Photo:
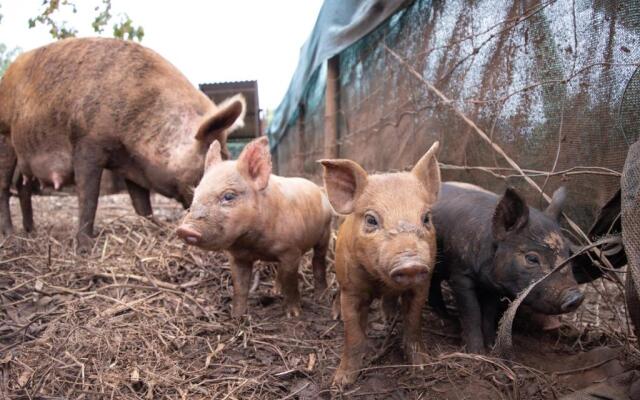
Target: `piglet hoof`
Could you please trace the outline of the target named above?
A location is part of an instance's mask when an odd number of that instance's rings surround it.
[[[336,371],[333,381],[332,385],[338,389],[343,390],[347,386],[355,382],[357,378],[357,372],[348,371],[343,368],[339,367]]]
[[[158,226],[162,225],[161,224],[157,218],[152,214],[144,216],[145,219],[152,224]]]
[[[280,283],[276,280],[272,289],[271,290],[271,294],[276,297],[282,295],[282,291]]]
[[[231,315],[233,319],[238,320],[242,319],[242,317],[246,314],[247,310],[247,308],[246,304],[244,305],[234,305],[232,306]]]
[[[417,368],[421,370],[424,369],[424,365],[429,361],[429,355],[425,352],[423,347],[417,344],[413,344],[411,345],[407,345],[405,348],[406,357],[410,364]]]
[[[76,254],[83,256],[89,255],[91,252],[93,246],[93,242],[92,238],[85,234],[79,233],[76,237]]]
[[[10,222],[0,225],[0,237],[7,237],[13,235],[13,225],[10,223],[12,222]]]
[[[389,327],[393,324],[396,319],[399,313],[395,310],[386,309],[384,306],[382,309],[382,319],[384,324],[388,327]]]
[[[468,353],[473,354],[483,355],[487,354],[487,350],[484,345],[485,344],[475,343],[470,343],[472,344],[467,344],[465,345],[467,354]]]
[[[289,318],[296,318],[300,316],[301,314],[301,309],[300,304],[296,303],[292,304],[288,304],[285,306],[286,310],[285,312],[288,319]]]
[[[12,227],[8,226],[3,226],[5,227],[0,228],[0,236],[6,237],[11,236],[14,232]]]
[[[339,297],[339,295],[334,298],[332,305],[331,314],[332,319],[335,320],[339,320],[341,315],[340,295]]]

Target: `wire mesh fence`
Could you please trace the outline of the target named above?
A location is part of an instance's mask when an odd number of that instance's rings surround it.
[[[540,195],[468,122],[473,123],[509,156],[548,194],[562,184],[569,189],[569,215],[585,230],[599,209],[617,189],[628,147],[638,139],[640,90],[640,6],[638,2],[568,0],[546,1],[441,1],[417,0],[339,55],[339,76],[337,102],[338,137],[332,154],[356,160],[369,170],[397,170],[411,166],[436,139],[442,142],[440,158],[445,179],[467,181],[495,190],[502,190],[506,182],[520,190],[538,206],[544,205]],[[319,69],[308,84],[298,111],[284,130],[274,135],[277,171],[284,175],[302,175],[318,180],[320,169],[315,160],[325,157],[324,136],[326,119],[324,91],[326,80],[326,65]],[[438,96],[430,87],[443,94]]]

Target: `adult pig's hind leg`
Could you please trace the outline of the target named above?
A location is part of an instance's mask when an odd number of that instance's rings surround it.
[[[33,186],[37,183],[30,179],[24,179],[23,176],[19,176],[16,182],[16,187],[18,194],[22,216],[23,229],[27,232],[34,232],[34,225],[32,203],[32,198]]]
[[[10,143],[8,136],[0,135],[0,234],[5,235],[9,235],[13,233],[13,228],[10,211],[10,189],[14,172],[16,167],[17,162],[15,153]]]
[[[107,159],[106,155],[99,146],[82,140],[75,144],[73,159],[73,164],[78,201],[80,213],[79,220],[79,228],[76,236],[78,243],[78,247],[81,251],[85,251],[89,248],[93,234],[94,221],[97,208],[102,171]]]

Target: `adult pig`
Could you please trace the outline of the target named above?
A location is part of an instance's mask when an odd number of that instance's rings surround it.
[[[464,183],[448,182],[442,184],[440,196],[433,210],[433,220],[438,233],[439,259],[432,281],[429,304],[437,308],[443,308],[441,285],[442,279],[447,279],[455,297],[461,323],[463,340],[469,352],[482,353],[494,343],[501,297],[514,298],[531,283],[543,276],[570,255],[570,243],[563,235],[558,222],[566,195],[564,188],[557,189],[547,209],[543,212],[529,206],[515,190],[508,188],[502,198],[479,187]],[[574,311],[584,300],[571,271],[571,266],[567,266],[540,285],[523,301],[535,311],[545,314],[559,314]]]
[[[146,216],[152,213],[149,197],[149,189],[178,200],[187,208],[191,203],[192,189],[202,176],[205,156],[210,145],[215,139],[222,143],[222,156],[227,158],[226,137],[230,129],[242,123],[245,106],[242,97],[235,97],[217,106],[198,90],[173,66],[153,51],[133,42],[102,38],[83,38],[62,40],[23,54],[13,62],[0,82],[0,135],[9,136],[17,158],[17,168],[27,179],[36,178],[43,184],[57,188],[76,182],[80,212],[78,238],[84,244],[92,234],[102,170],[107,168],[124,177],[136,212]],[[10,182],[16,163],[4,159],[0,164],[0,227],[3,233],[11,233],[12,227],[8,207]]]
[[[335,267],[340,289],[340,308],[345,330],[345,341],[340,364],[334,376],[334,383],[341,386],[354,382],[361,367],[366,348],[366,328],[370,303],[375,298],[382,297],[386,316],[396,308],[400,296],[404,327],[403,340],[405,355],[412,364],[421,364],[424,358],[421,336],[421,311],[428,294],[430,277],[435,264],[436,250],[436,233],[431,217],[431,208],[437,199],[440,183],[440,173],[435,154],[439,146],[437,141],[414,167],[411,172],[404,172],[369,175],[355,162],[348,160],[321,160],[324,167],[324,183],[332,206],[338,213],[347,215],[338,232],[336,246]]]
[[[247,144],[236,161],[223,161],[218,142],[214,141],[207,155],[205,174],[195,190],[193,204],[176,233],[188,244],[211,250],[226,250],[230,256],[233,286],[234,286],[232,315],[237,318],[246,312],[252,267],[256,260],[278,262],[277,282],[283,294],[287,316],[298,316],[301,310],[298,283],[298,267],[302,256],[313,247],[314,252],[312,262],[316,295],[320,295],[326,288],[326,254],[331,232],[330,226],[332,215],[331,207],[321,188],[312,182],[301,178],[287,178],[273,175],[267,137],[261,137]]]

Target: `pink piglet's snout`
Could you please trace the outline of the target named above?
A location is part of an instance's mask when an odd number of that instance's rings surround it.
[[[202,238],[202,234],[189,225],[183,224],[177,230],[177,235],[187,243],[191,245],[195,245],[200,242],[201,238]]]

